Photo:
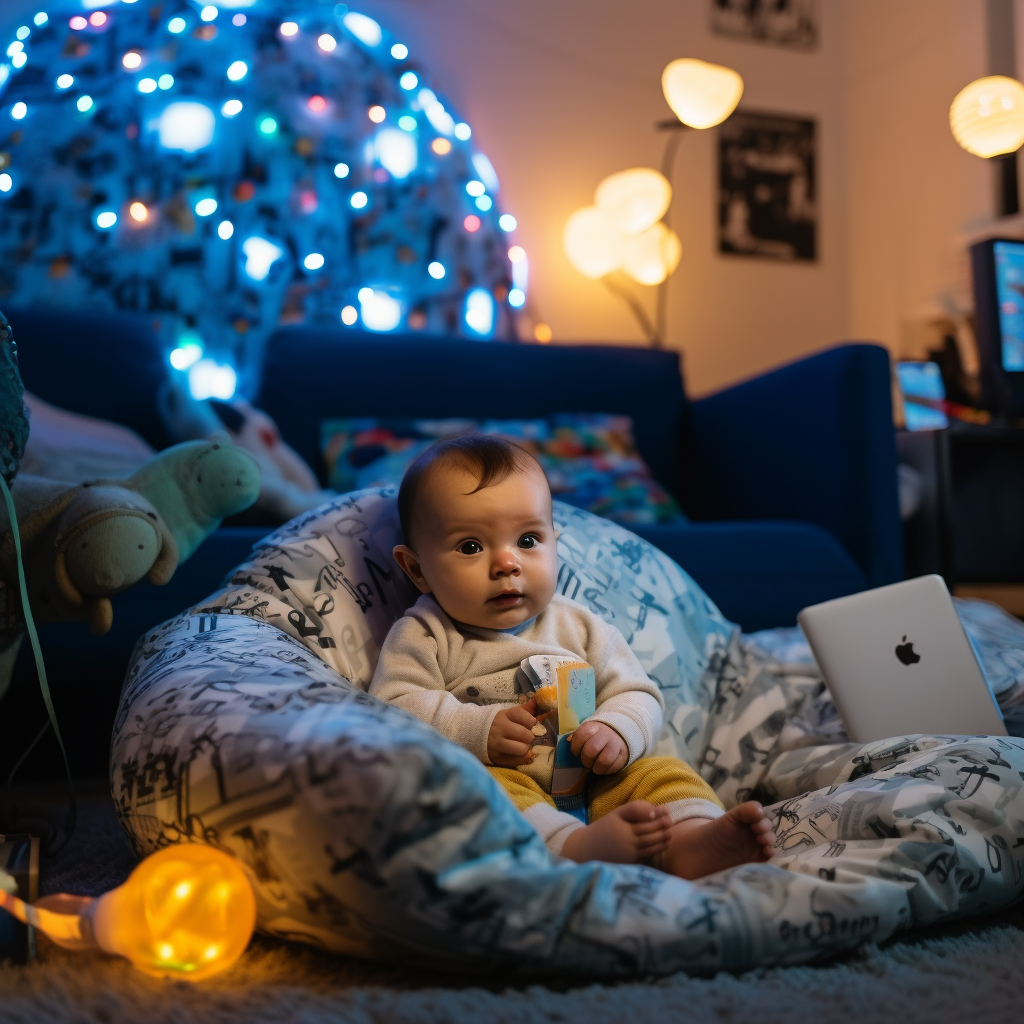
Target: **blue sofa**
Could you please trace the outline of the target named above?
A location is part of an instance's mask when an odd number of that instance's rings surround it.
[[[635,420],[637,445],[660,482],[677,497],[690,520],[684,524],[641,527],[635,531],[666,551],[694,577],[727,616],[749,630],[793,623],[800,607],[897,580],[903,573],[887,351],[875,345],[855,344],[834,347],[697,401],[685,396],[679,358],[674,352],[606,346],[535,346],[371,334],[353,329],[286,327],[269,340],[258,404],[275,418],[285,438],[320,471],[319,423],[334,416],[531,417],[562,411],[627,413]],[[26,387],[54,405],[130,425],[157,448],[170,443],[156,411],[156,394],[165,373],[165,358],[148,318],[127,315],[4,308],[15,333]],[[227,526],[212,535],[164,588],[143,583],[114,602],[114,628],[105,638],[90,638],[84,626],[49,626],[40,630],[59,711],[65,720],[94,723],[101,731],[68,729],[75,771],[103,773],[110,725],[129,651],[140,634],[213,590],[267,528]],[[23,649],[5,710],[43,721],[30,661]],[[0,771],[9,728],[13,715],[0,714]]]

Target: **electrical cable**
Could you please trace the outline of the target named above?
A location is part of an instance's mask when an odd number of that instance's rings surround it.
[[[21,602],[27,631],[35,662],[40,688],[49,719],[59,746],[66,770],[68,789],[68,811],[63,842],[48,851],[52,853],[63,846],[71,836],[77,823],[77,805],[69,762],[58,724],[49,688],[39,640],[30,605],[24,566],[20,534],[14,502],[6,481],[0,474],[0,485],[9,517],[16,555]],[[15,765],[15,771],[27,754]],[[36,739],[42,738],[42,731]]]

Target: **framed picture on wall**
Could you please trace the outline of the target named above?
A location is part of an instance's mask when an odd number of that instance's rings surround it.
[[[820,0],[711,0],[711,29],[714,33],[736,39],[807,50],[817,48],[820,31]]]
[[[813,119],[739,110],[719,127],[719,191],[718,236],[720,253],[791,261],[816,259],[816,127]]]

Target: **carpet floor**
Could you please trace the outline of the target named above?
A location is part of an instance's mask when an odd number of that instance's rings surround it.
[[[28,966],[0,965],[0,1024],[129,1024],[328,1024],[460,1024],[464,1021],[522,1024],[584,1020],[589,1024],[617,1021],[794,1023],[803,1020],[834,1024],[884,1017],[886,1022],[1019,1022],[1024,1014],[1024,908],[1020,905],[995,917],[924,932],[882,946],[868,946],[830,963],[694,978],[683,975],[618,983],[508,984],[417,972],[414,965],[385,967],[337,957],[257,936],[243,958],[228,972],[201,984],[150,979],[121,960],[90,953],[69,954],[41,939],[38,961]],[[64,850],[43,865],[42,890],[95,894],[122,882],[134,860],[114,816],[110,797],[95,789],[81,795],[79,828]]]

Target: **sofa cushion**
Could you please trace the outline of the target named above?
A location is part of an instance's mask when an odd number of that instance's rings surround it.
[[[320,421],[327,418],[385,417],[486,419],[509,415],[531,419],[563,412],[627,414],[634,420],[637,447],[658,481],[679,500],[682,433],[686,408],[678,353],[609,346],[551,346],[487,343],[410,335],[378,335],[351,329],[294,327],[281,328],[269,341],[258,405],[276,421],[283,435],[310,465],[320,465]]]
[[[4,311],[13,329],[18,348],[20,370],[26,389],[60,409],[121,424],[134,430],[156,449],[172,444],[158,413],[157,394],[167,375],[164,348],[152,318],[120,312],[108,313],[35,307],[30,309],[4,306]]]
[[[738,623],[745,632],[795,624],[797,612],[809,605],[864,590],[869,586],[862,571],[838,541],[824,529],[803,522],[735,521],[716,523],[687,523],[679,525],[635,525],[630,528],[677,561],[694,579],[729,620]]]
[[[635,447],[633,422],[629,416],[595,413],[561,413],[546,418],[473,420],[469,419],[422,420],[403,418],[328,419],[321,423],[323,455],[330,486],[340,493],[370,487],[399,486],[408,466],[435,441],[473,432],[498,436],[513,441],[534,455],[545,473],[554,497],[622,524],[680,522],[683,518],[677,503],[654,478]]]

